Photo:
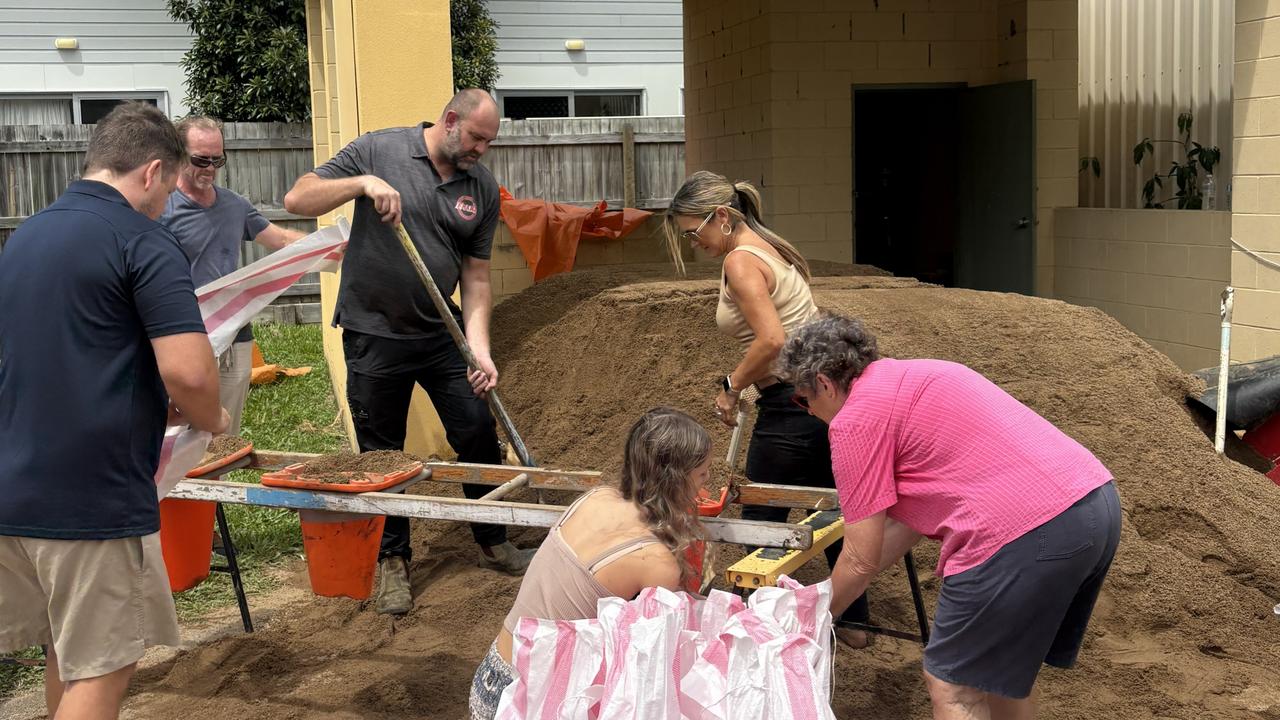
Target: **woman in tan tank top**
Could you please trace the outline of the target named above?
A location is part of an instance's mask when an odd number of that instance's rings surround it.
[[[679,271],[683,273],[683,243],[724,261],[716,317],[718,329],[741,343],[745,353],[734,367],[726,369],[719,388],[708,388],[708,399],[716,418],[729,427],[735,426],[741,393],[752,384],[759,390],[756,420],[749,445],[745,473],[752,482],[835,488],[826,425],[791,400],[795,389],[774,377],[774,365],[788,333],[819,314],[809,287],[810,268],[796,248],[762,222],[762,199],[755,187],[745,182],[732,183],[723,176],[702,170],[690,176],[673,197],[665,222],[668,250]],[[782,522],[788,518],[788,508],[743,506],[743,519]],[[867,623],[870,615],[864,594],[840,618],[847,621]],[[842,629],[837,631],[842,640],[855,648],[870,645],[871,637],[861,631]],[[825,549],[829,566],[834,568],[843,546],[839,541]]]
[[[708,479],[712,447],[710,435],[695,419],[676,409],[659,407],[645,413],[629,430],[619,482],[583,494],[551,529],[529,565],[514,604],[498,636],[474,676],[470,699],[471,720],[492,720],[502,692],[516,678],[512,666],[513,631],[522,616],[548,620],[594,619],[598,600],[605,597],[634,598],[643,588],[657,586],[679,591],[698,577],[685,558],[685,551],[703,536],[696,509],[696,495]]]

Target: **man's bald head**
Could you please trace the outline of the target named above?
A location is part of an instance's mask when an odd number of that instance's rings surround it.
[[[444,135],[441,148],[445,160],[463,170],[471,169],[487,150],[490,143],[497,137],[500,125],[498,105],[487,92],[479,89],[464,89],[456,94],[445,107],[439,123]]]
[[[453,111],[460,120],[467,120],[477,113],[481,115],[490,115],[496,119],[499,112],[497,104],[485,90],[470,88],[457,92],[445,107],[442,113],[441,119],[442,123],[449,113]]]

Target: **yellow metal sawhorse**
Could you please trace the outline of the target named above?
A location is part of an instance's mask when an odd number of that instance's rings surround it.
[[[792,550],[781,548],[759,548],[726,569],[726,581],[744,591],[775,585],[781,575],[792,573],[843,537],[844,523],[839,508],[815,511],[798,524],[810,526],[813,531],[813,543],[808,549]],[[912,553],[908,551],[904,557],[905,566],[920,631],[919,635],[868,624],[837,621],[838,626],[928,643],[928,621]]]

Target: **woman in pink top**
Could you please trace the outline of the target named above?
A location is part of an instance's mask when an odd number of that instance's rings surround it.
[[[632,427],[627,437],[619,482],[584,493],[566,512],[550,532],[528,566],[514,605],[500,632],[474,676],[470,699],[471,720],[492,720],[502,692],[516,678],[512,667],[513,631],[521,617],[555,620],[594,619],[598,600],[605,597],[634,598],[643,588],[656,586],[679,591],[698,579],[685,557],[685,551],[703,536],[696,509],[696,496],[709,477],[712,444],[709,434],[696,420],[677,410],[659,407],[647,412]]]
[[[1070,668],[1075,662],[1091,612],[1117,547],[1121,525],[1119,499],[1110,473],[1089,451],[975,371],[947,361],[880,359],[874,338],[858,320],[827,314],[802,326],[788,340],[779,358],[780,374],[796,386],[796,402],[828,424],[834,476],[846,525],[843,551],[833,571],[833,615],[859,595],[878,572],[896,562],[924,535],[942,543],[936,574],[943,578],[930,641],[925,651],[924,674],[936,718],[1030,718],[1035,714],[1031,693],[1041,664]]]

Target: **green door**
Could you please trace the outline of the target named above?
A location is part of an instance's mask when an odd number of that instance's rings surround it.
[[[1034,119],[1034,81],[1020,81],[995,85],[967,88],[961,91],[958,174],[958,233],[955,256],[955,286],[982,290],[1034,294],[1036,220],[1035,216]]]

